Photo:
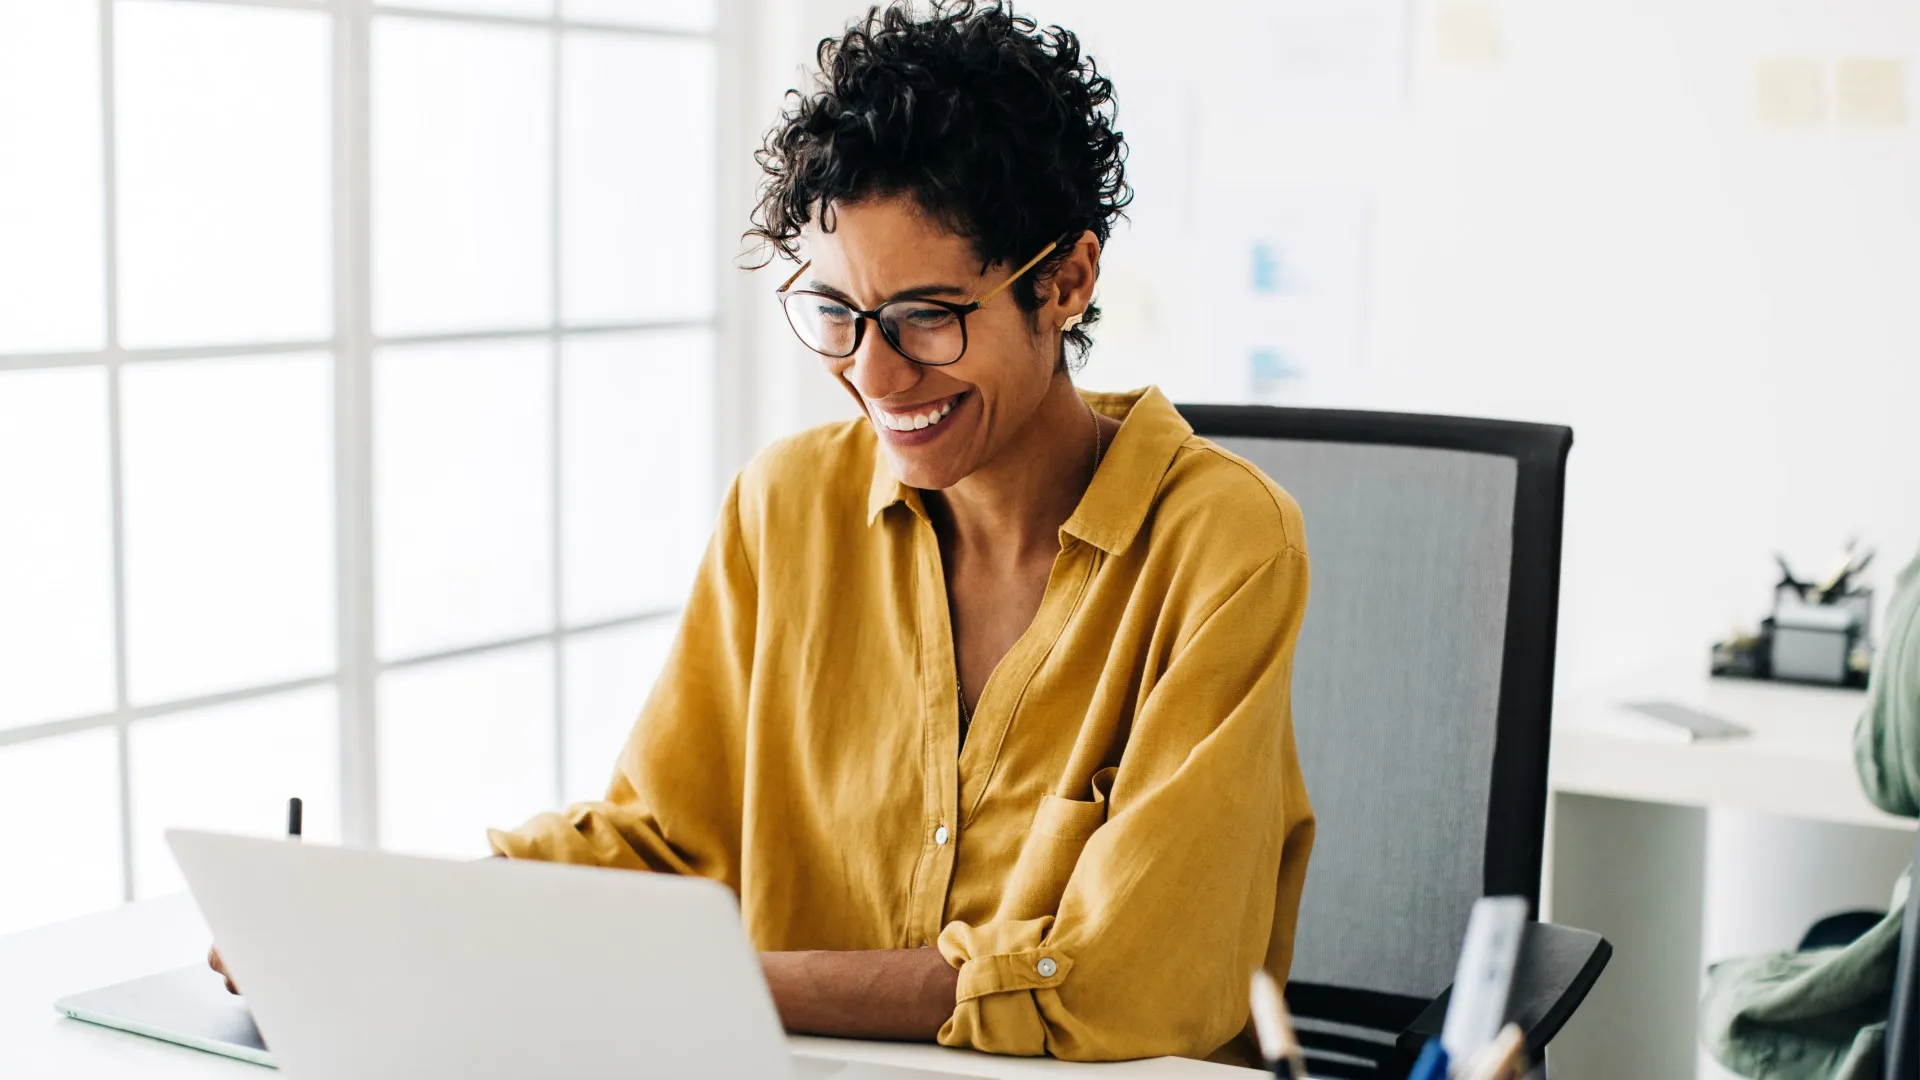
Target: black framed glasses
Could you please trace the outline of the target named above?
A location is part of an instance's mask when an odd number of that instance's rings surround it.
[[[955,363],[964,355],[967,345],[966,318],[1011,285],[1059,247],[1056,240],[991,290],[964,304],[930,298],[892,300],[871,310],[856,309],[842,297],[815,291],[790,291],[793,282],[812,265],[807,261],[775,291],[792,329],[804,345],[823,356],[838,359],[852,355],[862,343],[866,323],[871,319],[891,347],[912,362],[932,367]]]

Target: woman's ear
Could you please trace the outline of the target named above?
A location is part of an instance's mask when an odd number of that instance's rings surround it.
[[[1086,230],[1074,243],[1065,260],[1058,265],[1041,286],[1043,322],[1058,326],[1068,319],[1081,315],[1092,302],[1097,277],[1101,247],[1099,239],[1091,230]]]

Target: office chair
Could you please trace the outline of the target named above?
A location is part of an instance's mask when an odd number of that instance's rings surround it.
[[[1303,508],[1312,570],[1311,595],[1295,654],[1293,702],[1296,739],[1317,822],[1287,993],[1316,1075],[1400,1078],[1442,1017],[1470,906],[1482,895],[1519,895],[1537,908],[1543,848],[1565,465],[1572,432],[1563,427],[1446,417],[1247,406],[1180,406],[1195,431],[1254,463],[1290,492]],[[1535,1058],[1584,998],[1612,953],[1596,933],[1532,923],[1508,1011],[1525,1028]]]
[[[1904,912],[1894,990],[1891,1000],[1886,1036],[1885,1080],[1920,1080],[1920,894],[1920,856],[1920,841],[1916,841],[1915,869]]]

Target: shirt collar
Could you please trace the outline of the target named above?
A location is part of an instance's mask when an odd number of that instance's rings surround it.
[[[1082,393],[1083,397],[1098,411],[1123,421],[1110,446],[1104,451],[1091,485],[1061,530],[1111,554],[1123,553],[1138,535],[1155,501],[1163,479],[1178,450],[1193,434],[1191,427],[1157,387],[1121,393]]]
[[[917,491],[898,481],[892,471],[876,437],[873,448],[873,467],[870,487],[868,523],[870,527],[883,511],[898,503],[906,503],[920,512]]]
[[[1121,393],[1081,392],[1081,397],[1100,413],[1123,420],[1121,428],[1103,454],[1093,481],[1061,531],[1114,555],[1123,552],[1138,535],[1176,452],[1193,433],[1190,426],[1157,387]],[[876,445],[868,507],[869,525],[888,507],[904,502],[917,516],[926,517],[918,491],[898,481]]]

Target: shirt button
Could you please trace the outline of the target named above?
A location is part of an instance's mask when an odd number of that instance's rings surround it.
[[[944,845],[948,842],[950,834],[946,827],[942,825],[935,830],[934,837],[937,845]]]
[[[1051,957],[1043,957],[1038,961],[1036,968],[1040,976],[1044,978],[1050,978],[1057,973],[1057,963]]]

